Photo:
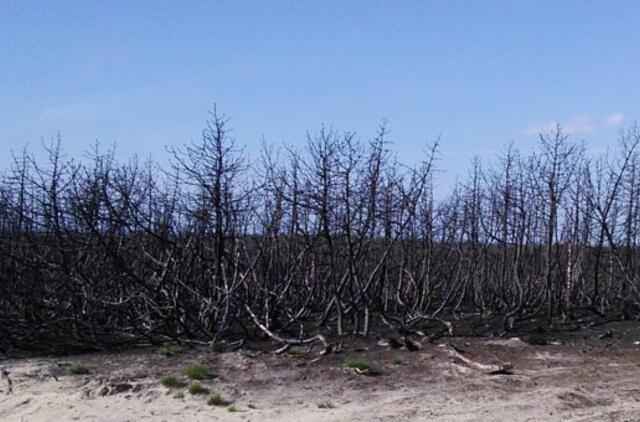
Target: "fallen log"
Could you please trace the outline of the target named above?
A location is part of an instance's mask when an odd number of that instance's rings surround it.
[[[319,354],[324,355],[332,352],[332,346],[329,344],[324,336],[320,334],[308,338],[298,339],[285,338],[274,333],[270,329],[260,322],[258,318],[248,305],[245,305],[245,309],[248,313],[256,326],[262,330],[267,336],[279,343],[284,344],[282,347],[275,351],[276,354],[281,354],[289,350],[291,346],[298,345],[308,345],[316,342],[320,342],[324,348]]]
[[[463,355],[457,349],[452,343],[448,345],[441,345],[444,349],[456,362],[471,368],[485,373],[488,375],[497,375],[502,374],[509,375],[513,374],[513,366],[510,362],[495,365],[479,363]]]

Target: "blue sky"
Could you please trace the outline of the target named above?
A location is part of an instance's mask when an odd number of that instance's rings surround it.
[[[106,145],[116,144],[119,157],[135,154],[163,159],[166,147],[197,138],[214,102],[232,118],[233,134],[249,153],[257,151],[261,137],[272,143],[303,143],[306,131],[315,131],[324,123],[337,130],[356,130],[364,140],[373,135],[381,119],[388,119],[395,151],[406,161],[418,159],[424,143],[441,135],[444,181],[466,172],[473,154],[491,158],[510,141],[525,150],[536,143],[536,133],[558,122],[596,151],[614,145],[617,132],[640,116],[640,2],[636,1],[226,1],[0,1],[0,164],[7,166],[11,153],[26,144],[35,147],[60,132],[69,155],[78,157],[95,139]]]

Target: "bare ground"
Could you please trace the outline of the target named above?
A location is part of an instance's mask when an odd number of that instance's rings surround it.
[[[395,350],[378,345],[376,341],[350,340],[344,351],[319,358],[317,353],[275,355],[267,351],[214,352],[201,347],[172,357],[163,356],[153,349],[59,357],[11,359],[0,362],[14,386],[10,394],[6,377],[0,380],[0,421],[179,421],[456,421],[640,421],[640,329],[632,323],[617,323],[573,334],[552,336],[550,345],[534,346],[518,338],[456,338],[452,341],[464,351],[464,356],[483,363],[510,362],[515,366],[512,375],[489,375],[452,359],[442,344],[425,344],[420,351]],[[171,373],[181,375],[183,368],[191,362],[200,362],[212,369],[216,376],[201,383],[212,393],[219,393],[234,406],[207,406],[207,395],[189,395],[186,384],[174,389],[162,387],[158,380]],[[380,374],[373,376],[358,374],[344,366],[346,358],[363,358],[375,365]],[[69,375],[69,366],[74,362],[84,362],[93,369],[89,375]]]

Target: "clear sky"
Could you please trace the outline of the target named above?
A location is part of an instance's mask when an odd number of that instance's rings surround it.
[[[510,141],[526,150],[536,142],[536,133],[560,121],[574,137],[584,138],[594,150],[614,145],[617,132],[640,116],[640,1],[321,1],[50,1],[0,0],[0,164],[9,163],[11,150],[18,151],[26,144],[35,147],[60,132],[69,155],[78,156],[92,141],[116,145],[121,158],[135,153],[162,159],[166,147],[197,138],[214,101],[231,119],[236,139],[255,152],[262,136],[269,142],[303,143],[306,130],[315,131],[324,123],[338,130],[356,130],[364,140],[372,136],[382,118],[388,119],[392,139],[401,159],[415,160],[425,142],[442,135],[442,166],[448,180],[458,173],[464,176],[473,153],[490,158]]]

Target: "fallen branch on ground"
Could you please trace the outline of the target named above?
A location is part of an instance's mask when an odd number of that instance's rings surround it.
[[[450,344],[448,345],[441,345],[444,349],[455,361],[473,369],[484,372],[490,375],[506,374],[508,375],[512,374],[513,365],[509,362],[495,365],[483,364],[475,361],[461,354],[454,345]]]
[[[248,305],[245,305],[245,309],[251,317],[256,326],[260,328],[267,336],[280,343],[284,343],[284,346],[274,352],[277,354],[285,353],[291,346],[298,345],[304,345],[311,344],[318,341],[324,346],[324,350],[319,354],[323,355],[329,353],[333,350],[331,346],[323,335],[319,334],[305,339],[291,339],[282,337],[274,333],[268,328],[260,322],[258,318]]]

